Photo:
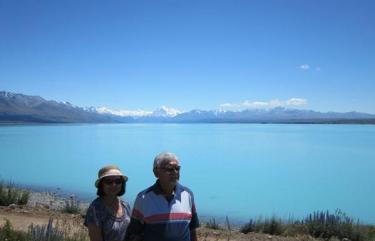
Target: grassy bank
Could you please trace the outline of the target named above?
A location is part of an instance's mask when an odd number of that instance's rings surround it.
[[[35,225],[31,224],[28,228],[28,231],[23,231],[15,230],[9,220],[6,220],[5,224],[0,228],[0,240],[13,241],[87,241],[89,240],[87,232],[85,229],[74,229],[67,223],[60,223],[56,222],[54,223],[52,218],[50,218],[47,225]]]
[[[245,234],[252,233],[260,233],[272,235],[289,237],[308,236],[324,240],[363,241],[375,241],[375,226],[373,225],[362,224],[359,220],[355,220],[340,210],[336,210],[335,214],[328,211],[318,211],[308,215],[304,219],[284,220],[275,216],[274,217],[266,218],[250,219],[247,223],[240,227],[240,232]],[[207,228],[218,230],[226,230],[230,231],[232,224],[231,226],[228,217],[224,224],[218,224],[214,218],[205,223]]]
[[[13,204],[22,205],[26,205],[29,199],[30,192],[28,190],[24,190],[16,187],[16,185],[10,182],[6,183],[4,181],[0,181],[0,206],[7,206]]]
[[[231,223],[228,217],[220,224],[213,218],[202,224],[207,230],[220,231],[225,233],[230,240],[239,240],[232,237],[233,231],[251,235],[257,233],[271,235],[277,237],[298,237],[302,236],[311,237],[318,239],[335,241],[339,240],[344,241],[375,241],[375,226],[363,224],[358,220],[352,218],[348,215],[339,210],[333,213],[326,211],[320,211],[312,213],[301,219],[285,220],[275,217],[251,219],[240,228],[235,227]],[[85,214],[85,209],[81,208],[80,203],[75,197],[63,198],[63,205],[58,209],[52,209],[47,205],[43,206],[36,205],[36,201],[30,204],[29,198],[33,193],[18,187],[11,183],[0,182],[0,206],[11,206],[15,203],[21,210],[23,205],[29,203],[28,207],[44,208],[51,211],[46,217],[45,222],[50,218],[47,225],[30,225],[26,231],[20,231],[13,228],[11,221],[6,221],[4,225],[0,228],[0,241],[6,240],[9,241],[48,241],[82,241],[87,240],[87,230],[82,226],[83,220],[81,214]],[[52,217],[57,213],[70,213],[65,215],[72,221],[76,222],[75,227],[80,227],[80,229],[74,230],[66,223],[53,222]],[[70,214],[78,214],[79,220],[72,220]],[[34,211],[22,210],[21,212],[33,215]],[[46,194],[48,198],[50,202],[50,194]],[[22,225],[26,228],[28,225]],[[13,208],[5,208],[11,210]],[[19,225],[19,222],[14,223]]]
[[[63,212],[72,214],[85,213],[88,206],[88,203],[83,203],[78,200],[76,196],[72,195],[68,197],[60,197],[55,194],[57,193],[47,193],[33,192],[30,190],[22,188],[15,184],[11,182],[0,181],[0,206],[19,205],[26,205],[37,206],[35,205],[43,206]]]

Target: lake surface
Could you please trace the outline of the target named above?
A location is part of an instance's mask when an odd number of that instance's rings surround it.
[[[337,208],[366,223],[375,223],[375,125],[347,125],[241,124],[100,124],[96,125],[30,125],[0,126],[0,179],[38,186],[58,187],[76,193],[80,196],[95,198],[95,190],[94,184],[98,169],[106,164],[116,163],[129,178],[125,199],[132,203],[137,192],[153,184],[152,164],[154,156],[163,150],[169,150],[177,154],[181,162],[181,183],[193,190],[198,211],[201,216],[228,217],[232,220],[246,221],[251,217],[276,215],[285,218],[290,216],[301,217],[316,210],[329,210],[334,212]]]

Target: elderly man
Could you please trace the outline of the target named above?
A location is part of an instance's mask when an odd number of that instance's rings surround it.
[[[163,152],[156,156],[154,160],[153,169],[154,174],[157,179],[156,183],[152,186],[143,191],[138,194],[134,204],[131,220],[126,233],[125,241],[141,240],[146,241],[197,241],[196,229],[199,225],[197,214],[194,201],[193,193],[187,188],[178,183],[180,172],[180,167],[178,159],[175,154],[168,152]]]

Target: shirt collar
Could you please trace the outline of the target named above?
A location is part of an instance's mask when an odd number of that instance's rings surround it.
[[[151,187],[153,188],[151,188],[154,193],[158,195],[162,195],[163,193],[163,191],[159,182],[159,180],[157,180],[153,186]],[[174,196],[177,192],[178,194],[179,188],[180,190],[179,186],[180,186],[178,182],[177,181],[173,194]]]

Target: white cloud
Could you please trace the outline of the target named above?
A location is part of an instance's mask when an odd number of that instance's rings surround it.
[[[299,68],[305,71],[310,69],[310,66],[307,64],[303,64],[299,66]]]
[[[306,99],[298,98],[292,98],[286,101],[286,103],[287,105],[292,106],[298,106],[305,105],[307,104],[307,100]]]
[[[298,98],[291,98],[287,100],[272,99],[274,100],[266,101],[254,101],[246,100],[241,103],[228,103],[222,104],[220,105],[220,109],[221,111],[230,110],[234,110],[255,109],[270,109],[278,107],[295,107],[304,105],[308,104],[306,99]]]

